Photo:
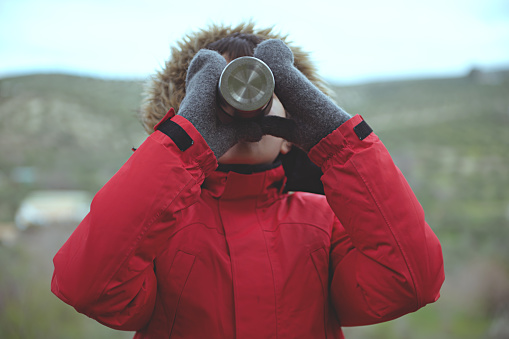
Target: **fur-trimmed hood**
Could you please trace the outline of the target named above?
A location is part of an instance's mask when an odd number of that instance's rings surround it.
[[[152,76],[145,86],[144,100],[139,113],[141,122],[148,133],[152,132],[154,127],[172,106],[177,112],[185,94],[185,81],[188,67],[192,59],[199,50],[205,48],[211,43],[217,41],[235,33],[254,34],[263,39],[281,39],[290,47],[294,55],[295,65],[302,73],[324,93],[331,96],[331,92],[324,81],[318,76],[315,66],[311,63],[309,55],[300,48],[287,41],[287,37],[274,32],[272,28],[256,29],[254,23],[248,22],[234,27],[222,25],[211,25],[207,28],[187,35],[171,49],[171,57],[165,64],[164,68]]]

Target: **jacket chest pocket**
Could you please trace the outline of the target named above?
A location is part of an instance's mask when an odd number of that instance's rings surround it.
[[[324,248],[319,248],[319,249],[312,251],[310,255],[320,280],[324,299],[327,299],[328,295],[328,274],[329,270],[328,259],[328,254]]]
[[[168,271],[164,272],[165,268],[158,268],[158,275],[160,276],[158,290],[161,296],[164,310],[168,321],[168,333],[170,337],[175,320],[181,297],[195,261],[195,257],[194,255],[178,250]]]
[[[329,263],[328,254],[326,250],[322,247],[310,253],[311,258],[316,270],[320,281],[323,299],[323,315],[322,313],[323,321],[323,337],[326,338],[327,336],[327,331],[329,316],[328,300],[329,272]]]

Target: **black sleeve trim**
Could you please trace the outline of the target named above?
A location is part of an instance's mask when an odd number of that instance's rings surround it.
[[[194,142],[193,140],[181,126],[171,120],[167,120],[159,126],[158,130],[159,130],[171,138],[178,148],[182,151],[187,150]]]
[[[356,133],[360,140],[362,140],[364,139],[372,133],[372,129],[364,120],[354,127],[354,132]]]

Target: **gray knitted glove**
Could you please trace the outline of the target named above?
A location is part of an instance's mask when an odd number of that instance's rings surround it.
[[[262,136],[261,125],[248,121],[236,121],[227,125],[222,124],[217,117],[216,111],[218,108],[216,102],[217,85],[222,71],[227,64],[225,59],[218,52],[209,50],[201,49],[192,60],[187,72],[186,83],[186,96],[182,101],[179,109],[178,114],[190,121],[201,134],[215,155],[218,160],[226,151],[239,141],[259,141]]]
[[[293,53],[281,40],[271,39],[258,44],[253,55],[265,62],[273,72],[275,80],[275,92],[290,116],[295,123],[293,127],[287,122],[278,123],[277,117],[265,117],[274,118],[272,123],[264,122],[264,132],[270,134],[282,137],[300,147],[307,152],[321,140],[350,118],[352,117],[344,111],[307,79],[294,65]]]

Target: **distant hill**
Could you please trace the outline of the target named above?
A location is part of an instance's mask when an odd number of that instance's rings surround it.
[[[49,74],[0,79],[0,198],[5,201],[0,207],[0,220],[10,218],[20,199],[31,189],[79,188],[95,192],[111,177],[132,152],[131,147],[138,146],[146,135],[136,117],[136,111],[141,100],[142,82],[114,81],[63,75]],[[25,175],[21,183],[17,182],[20,172]]]

